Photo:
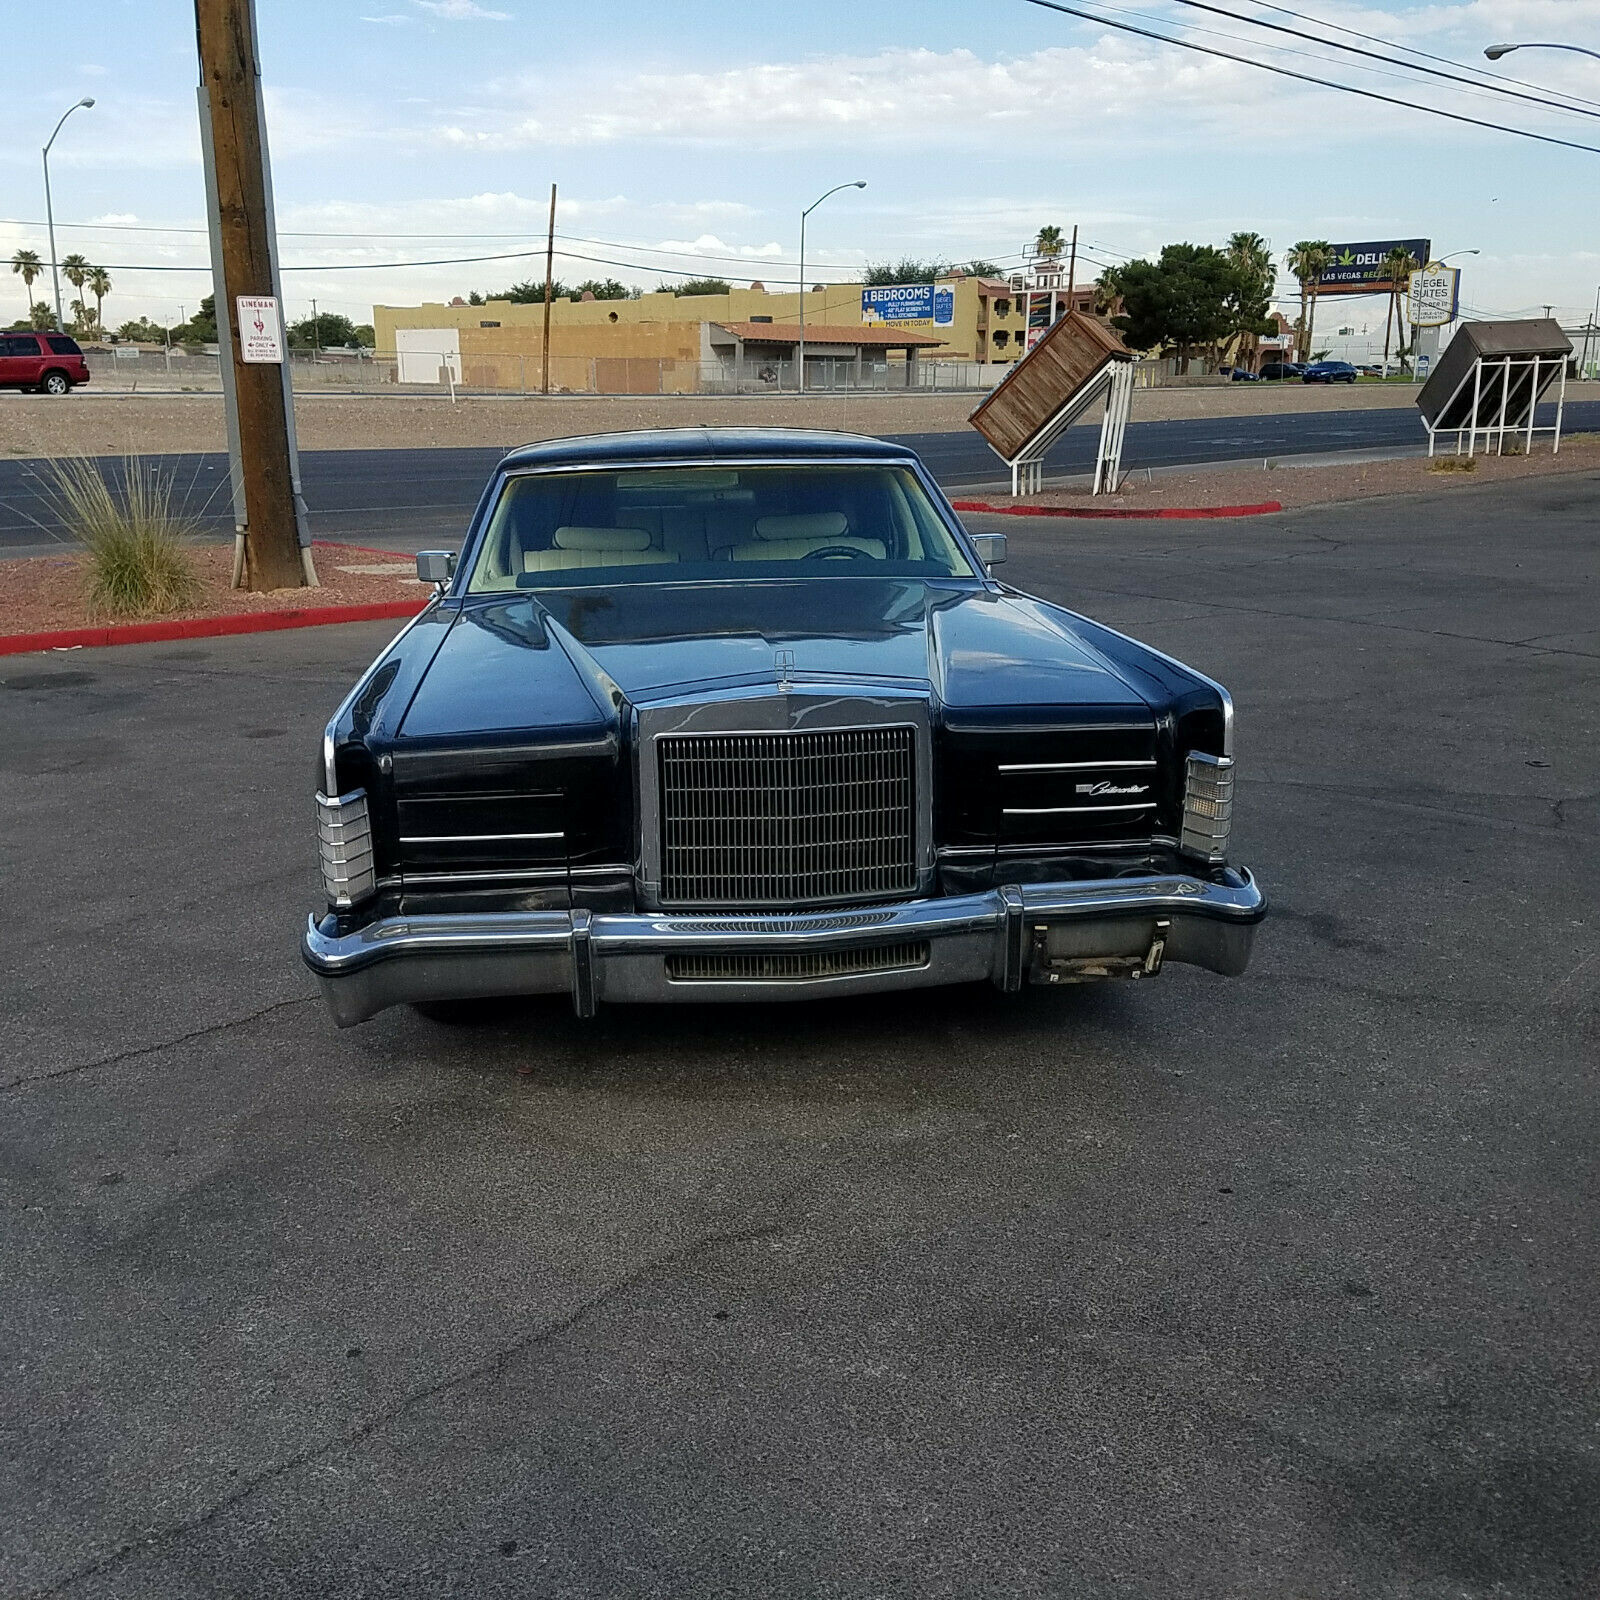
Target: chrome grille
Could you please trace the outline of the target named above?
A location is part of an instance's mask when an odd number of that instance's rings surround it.
[[[889,898],[916,888],[914,729],[901,727],[748,733],[665,735],[657,740],[661,804],[662,902],[667,905],[742,907],[798,906]]]
[[[697,952],[668,955],[666,962],[667,977],[673,982],[716,982],[721,981],[790,982],[924,968],[930,963],[929,941],[910,941],[902,943],[844,950],[787,952]]]

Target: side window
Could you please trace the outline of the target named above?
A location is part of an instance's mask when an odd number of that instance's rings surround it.
[[[46,341],[51,351],[57,354],[66,355],[81,355],[81,350],[74,340],[63,335],[46,335]]]
[[[9,356],[37,356],[39,352],[37,341],[31,336],[14,336],[0,337],[0,355]]]

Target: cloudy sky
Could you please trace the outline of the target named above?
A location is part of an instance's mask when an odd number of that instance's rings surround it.
[[[588,7],[529,0],[258,0],[283,264],[291,316],[319,304],[365,322],[375,301],[401,305],[540,275],[549,183],[559,183],[559,276],[614,276],[649,287],[675,272],[793,281],[799,210],[832,184],[863,177],[870,187],[832,197],[808,228],[808,277],[847,277],[865,261],[908,255],[1014,261],[1041,223],[1079,224],[1090,263],[1145,254],[1174,239],[1217,243],[1239,227],[1264,233],[1278,253],[1299,238],[1431,237],[1438,253],[1465,249],[1462,297],[1473,314],[1588,314],[1600,277],[1594,198],[1600,181],[1600,59],[1523,51],[1490,68],[1481,48],[1500,39],[1564,40],[1600,49],[1600,0],[1289,1],[1298,17],[1255,0],[1214,0],[1225,8],[1393,55],[1333,24],[1467,66],[1410,56],[1441,71],[1491,71],[1531,100],[1425,77],[1167,0],[1065,0],[1105,20],[1087,21],[1015,0],[810,0],[804,4],[604,0]],[[64,107],[86,94],[98,103],[69,120],[52,154],[58,242],[112,269],[111,325],[139,313],[170,321],[209,291],[197,125],[192,7],[181,0],[0,0],[8,57],[26,63],[0,102],[0,257],[26,245],[47,256],[38,150]],[[1575,150],[1385,105],[1115,31],[1109,21],[1160,31],[1296,71],[1597,148]],[[0,275],[0,308],[8,321],[23,309],[21,280]],[[380,267],[488,255],[507,259]],[[1574,109],[1547,108],[1557,90]]]

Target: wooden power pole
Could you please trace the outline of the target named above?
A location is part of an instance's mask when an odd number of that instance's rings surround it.
[[[547,237],[547,256],[544,298],[542,362],[542,393],[548,397],[550,390],[550,353],[551,313],[553,290],[553,246],[557,188],[552,182]]]
[[[303,539],[303,501],[297,506],[297,475],[288,373],[282,360],[246,359],[237,310],[240,296],[276,298],[279,345],[284,341],[252,0],[195,0],[203,145],[211,216],[215,301],[229,417],[236,518],[242,527],[243,585],[257,592],[316,583],[308,542]]]

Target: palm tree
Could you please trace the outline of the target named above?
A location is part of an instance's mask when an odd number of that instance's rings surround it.
[[[1037,255],[1042,258],[1053,261],[1060,257],[1065,243],[1061,228],[1054,225],[1047,225],[1040,228],[1034,242],[1034,248]]]
[[[1388,252],[1382,263],[1381,274],[1391,284],[1386,330],[1384,357],[1384,371],[1386,377],[1390,346],[1390,329],[1393,324],[1401,334],[1401,348],[1405,345],[1402,305],[1402,284],[1423,265],[1402,245],[1397,245]]]
[[[61,260],[61,273],[79,293],[78,310],[75,314],[81,321],[87,319],[82,304],[82,296],[85,284],[92,269],[85,257],[79,253],[74,253]]]
[[[1262,326],[1270,310],[1276,275],[1269,244],[1261,234],[1251,231],[1241,231],[1230,235],[1226,250],[1227,256],[1239,270],[1242,278],[1241,311],[1250,314],[1259,311],[1259,316],[1249,315],[1250,326],[1243,326],[1237,330],[1241,356],[1248,352],[1253,362]]]
[[[85,279],[86,286],[96,301],[96,328],[103,333],[103,300],[111,291],[113,283],[105,267],[95,266]]]
[[[1308,360],[1313,340],[1317,294],[1323,277],[1333,262],[1333,249],[1326,240],[1298,241],[1286,254],[1286,265],[1299,282],[1301,295],[1301,315],[1297,331],[1298,359]]]
[[[42,274],[42,267],[36,252],[29,249],[18,249],[10,261],[13,273],[22,276],[27,296],[29,314],[31,318],[33,304],[31,294],[31,284]]]
[[[1124,267],[1108,266],[1101,271],[1093,286],[1095,312],[1102,316],[1109,316],[1117,307],[1122,297],[1124,284]]]

